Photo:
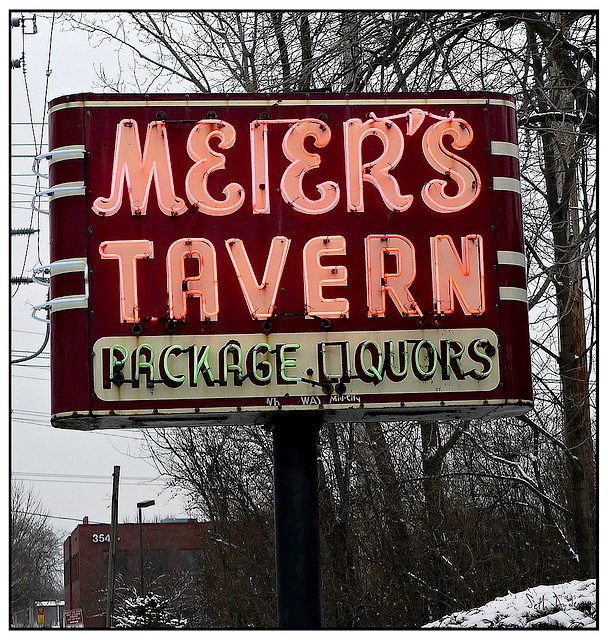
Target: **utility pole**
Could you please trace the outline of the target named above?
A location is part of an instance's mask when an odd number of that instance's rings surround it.
[[[111,628],[114,604],[115,563],[116,554],[117,538],[118,500],[120,466],[114,466],[111,517],[110,552],[108,559],[108,577],[107,598],[106,621],[106,628]]]

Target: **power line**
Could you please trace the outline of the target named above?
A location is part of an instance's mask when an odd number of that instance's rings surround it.
[[[109,439],[112,438],[126,439],[132,441],[144,442],[144,439],[139,437],[126,435],[123,433],[110,433],[106,431],[103,432],[99,431],[91,431],[87,433],[90,435],[101,436]],[[44,420],[21,418],[12,418],[12,421],[24,424],[46,427],[50,426],[50,419],[45,421]]]
[[[27,369],[31,369],[48,370],[50,369],[50,365],[48,359],[48,354],[43,354],[37,357],[42,357],[46,362],[35,363],[29,362],[20,363],[16,363],[16,366],[23,367]]]
[[[99,485],[103,486],[112,483],[112,478],[102,480],[78,480],[76,483],[74,480],[64,479],[47,479],[22,477],[21,479],[29,482],[49,484],[50,483],[77,485]],[[163,487],[167,486],[167,482],[157,481],[141,481],[133,482],[123,481],[121,480],[121,486],[152,486]]]
[[[26,349],[14,349],[10,352],[12,356],[20,357],[33,353],[29,349],[25,350]],[[48,367],[50,355],[48,351],[44,351],[37,355],[40,359],[45,360],[44,366]],[[32,366],[37,366],[33,363],[26,363]]]
[[[24,423],[30,425],[45,426],[49,426],[50,422],[50,421],[33,420],[20,418],[12,418],[12,422]]]
[[[16,355],[21,355],[29,353],[31,353],[31,351],[24,349],[13,349],[12,352]],[[39,354],[40,357],[48,359],[50,355],[48,351],[43,352]]]
[[[50,483],[66,484],[75,485],[73,484],[82,485],[104,485],[111,484],[112,480],[111,478],[102,481],[88,480],[80,480],[76,482],[72,480],[54,479],[21,478],[29,482],[49,484]],[[126,486],[153,486],[164,487],[168,483],[162,482],[121,482],[121,485]]]
[[[29,188],[35,186],[32,184],[31,184],[11,182],[11,186],[14,187],[18,187]],[[31,177],[35,177],[30,174],[22,174],[22,177],[26,176]],[[14,178],[15,174],[13,174]]]
[[[43,142],[45,138],[45,129],[46,123],[45,119],[39,124],[40,128],[40,143],[38,143],[33,115],[32,100],[26,72],[25,36],[30,34],[25,31],[25,24],[26,18],[21,18],[22,34],[22,51],[20,68],[22,67],[25,92],[29,113],[29,123],[33,141],[32,145],[35,150],[35,156],[41,152]],[[49,82],[51,74],[51,58],[55,20],[56,16],[54,11],[51,16],[51,20],[48,45],[48,53],[46,74],[46,78],[43,101],[43,110],[46,106],[49,88]],[[21,271],[20,277],[24,277],[30,246],[30,240],[31,236],[27,236],[27,239]],[[37,258],[39,263],[41,263],[40,239],[40,233],[37,236]],[[34,217],[36,209],[32,202],[29,227],[33,226]],[[37,193],[40,188],[40,177],[36,176],[35,189]],[[13,298],[21,288],[21,283],[17,283],[16,289],[12,294]],[[31,19],[34,26],[35,27],[36,14]],[[37,28],[35,28],[32,33],[37,33]]]
[[[21,357],[11,361],[11,364],[19,364],[31,360],[35,358],[43,352],[47,345],[49,341],[50,335],[50,323],[47,323],[43,341],[41,345],[37,351],[30,354],[31,355]],[[29,236],[28,238],[28,244],[29,242]]]
[[[40,472],[12,471],[10,475],[19,477],[26,476],[31,476],[45,478],[61,478],[84,479],[91,479],[112,480],[112,476],[109,476],[97,474],[74,474],[62,473]],[[160,476],[121,476],[120,480],[139,481],[158,481]]]
[[[12,332],[29,334],[41,336],[45,336],[44,335],[43,333],[35,332],[27,330],[11,329]]]
[[[44,417],[48,417],[50,413],[46,412],[28,410],[16,409],[11,409],[11,414],[15,412],[20,413]]]
[[[11,421],[29,425],[45,426],[49,426],[50,422],[50,414],[42,412],[31,412],[31,416],[27,415],[21,416],[11,414]],[[129,430],[121,429],[119,433],[109,430],[94,430],[87,432],[87,436],[100,436],[108,438],[117,438],[143,442],[145,438],[141,435],[126,433]],[[25,410],[12,410],[22,413],[26,413]]]
[[[78,522],[82,522],[82,518],[75,518],[62,516],[58,516],[47,514],[42,513],[30,512],[19,510],[13,510],[12,513],[19,513],[25,515],[37,516],[37,517],[54,519],[74,521]],[[105,523],[97,522],[93,522],[89,521],[89,524],[107,524]]]
[[[77,485],[106,485],[112,482],[112,478],[107,476],[97,475],[86,475],[49,473],[25,472],[12,472],[10,475],[16,479],[37,483],[53,483]],[[154,486],[163,487],[167,486],[168,481],[158,477],[126,477],[121,477],[121,486]]]
[[[13,374],[12,377],[14,378],[18,378],[28,380],[33,380],[46,382],[50,382],[49,378],[47,377],[30,376],[26,375]],[[10,364],[18,364],[17,362],[13,362]]]

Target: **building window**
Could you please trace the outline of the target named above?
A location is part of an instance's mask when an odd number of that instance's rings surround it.
[[[146,583],[149,583],[155,579],[160,577],[166,574],[168,570],[168,559],[167,550],[163,549],[143,549],[143,559]]]
[[[71,571],[70,576],[72,581],[79,579],[79,554],[77,553],[70,557]]]
[[[124,550],[117,550],[115,558],[115,578],[119,581],[127,582],[128,576],[128,552]],[[109,557],[109,551],[103,551],[102,556],[103,578],[107,581]]]
[[[203,564],[203,552],[199,549],[182,549],[179,553],[179,570],[180,574],[198,575],[202,572]]]

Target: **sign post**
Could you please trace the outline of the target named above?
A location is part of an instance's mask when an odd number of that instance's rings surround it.
[[[306,413],[286,412],[285,416],[278,413],[272,420],[275,504],[277,615],[279,628],[302,629],[316,629],[321,627],[320,547],[317,470],[318,446],[318,433],[323,421],[322,412]]]
[[[522,414],[532,407],[532,394],[524,248],[514,101],[505,94],[443,92],[429,94],[141,95],[81,94],[54,99],[49,108],[50,151],[37,159],[48,160],[52,263],[36,269],[35,280],[50,283],[50,300],[34,309],[35,315],[49,312],[53,341],[51,360],[52,423],[55,427],[76,429],[273,424],[277,478],[295,446],[299,425],[325,422],[478,419]],[[276,492],[278,511],[297,509],[283,494],[284,483]],[[278,518],[277,535],[291,525]],[[289,549],[276,558],[294,557]]]

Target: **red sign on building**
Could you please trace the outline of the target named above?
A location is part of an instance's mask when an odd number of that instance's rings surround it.
[[[83,613],[81,608],[75,609],[65,610],[64,614],[65,618],[65,626],[68,628],[84,628]]]
[[[51,255],[52,411],[55,426],[77,428],[262,422],[278,410],[323,410],[327,421],[500,416],[524,413],[532,404],[525,270],[514,103],[506,94],[450,93],[433,94],[163,95],[75,95],[55,99],[50,106]]]

